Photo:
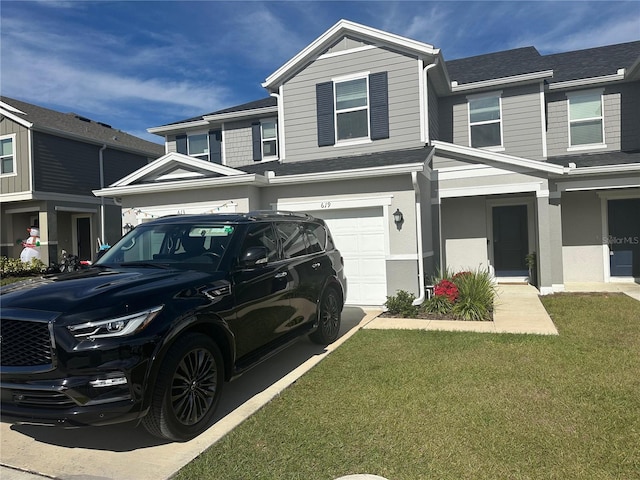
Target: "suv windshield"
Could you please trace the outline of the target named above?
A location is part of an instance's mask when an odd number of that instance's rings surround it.
[[[168,264],[181,268],[196,268],[203,265],[208,269],[214,269],[218,267],[221,258],[230,242],[235,230],[234,225],[218,224],[158,224],[147,226],[143,224],[138,226],[122,238],[97,261],[95,265],[109,265],[113,264],[128,265],[162,266]]]

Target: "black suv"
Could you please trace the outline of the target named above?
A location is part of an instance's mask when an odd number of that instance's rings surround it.
[[[109,424],[139,419],[150,433],[166,439],[186,441],[210,427],[224,383],[306,333],[314,343],[329,344],[338,337],[346,288],[342,260],[323,221],[304,214],[269,212],[254,212],[246,214],[188,215],[165,217],[137,226],[108,250],[91,268],[13,284],[1,289],[1,411],[3,418],[12,422],[73,426]]]

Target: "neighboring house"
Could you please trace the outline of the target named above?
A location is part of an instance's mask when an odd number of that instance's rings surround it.
[[[442,270],[490,269],[500,281],[527,281],[526,255],[536,253],[535,280],[542,293],[562,291],[566,282],[600,282],[640,279],[640,41],[546,56],[529,47],[445,62],[439,48],[355,23],[341,20],[267,78],[264,84],[268,98],[148,130],[165,137],[168,154],[95,194],[120,197],[125,211],[136,213],[138,222],[169,213],[271,209],[309,212],[326,220],[344,257],[349,286],[347,304],[380,305],[399,290],[406,290],[423,299],[430,275]]]
[[[22,248],[20,241],[28,237],[28,226],[38,226],[40,230],[41,258],[45,264],[59,261],[61,250],[78,255],[82,261],[94,259],[99,242],[114,242],[122,236],[122,208],[110,197],[96,198],[91,191],[110,184],[163,154],[164,147],[115,129],[108,125],[71,113],[62,113],[2,96],[0,100],[0,183],[1,255],[19,259]]]

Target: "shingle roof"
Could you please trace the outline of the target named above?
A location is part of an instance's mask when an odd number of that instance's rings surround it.
[[[262,99],[249,102],[240,105],[229,107],[224,109],[194,117],[170,123],[162,126],[173,125],[192,122],[205,119],[203,117],[238,112],[249,112],[253,110],[277,106],[277,99],[271,96]]]
[[[470,83],[536,72],[548,69],[543,62],[542,57],[534,47],[525,47],[516,49],[487,54],[455,60],[445,62],[450,79],[461,84]]]
[[[573,162],[578,168],[585,167],[604,166],[634,164],[640,164],[640,150],[634,151],[625,151],[594,153],[587,153],[580,155],[569,155],[553,157],[549,157],[547,161],[556,165],[567,166]]]
[[[544,57],[545,60],[554,71],[554,76],[549,83],[571,80],[596,77],[614,74],[621,68],[630,68],[640,57],[640,41],[626,43],[549,55]]]
[[[1,101],[25,113],[11,112],[15,116],[34,125],[35,130],[40,128],[54,130],[77,137],[81,137],[93,143],[106,144],[112,148],[143,153],[151,157],[161,156],[164,152],[164,146],[156,143],[151,142],[116,129],[106,124],[94,121],[73,113],[63,113],[1,95]]]
[[[640,41],[631,42],[549,55],[542,55],[533,47],[526,47],[449,61],[445,62],[450,79],[461,84],[476,82],[547,70],[554,70],[553,78],[549,79],[550,83],[615,74],[619,68],[630,68],[640,58]]]
[[[264,174],[268,171],[273,171],[278,176],[296,175],[370,168],[396,165],[424,163],[433,147],[422,147],[418,148],[383,152],[378,152],[370,154],[336,158],[331,158],[319,161],[302,161],[281,163],[277,161],[258,163],[242,167],[236,169],[252,174]]]

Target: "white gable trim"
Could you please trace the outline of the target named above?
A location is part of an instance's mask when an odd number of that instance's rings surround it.
[[[207,162],[179,153],[171,152],[150,163],[111,185],[111,187],[117,187],[128,186],[141,179],[163,168],[170,163],[187,166],[203,172],[211,172],[225,176],[231,176],[246,175],[245,172],[228,167],[215,163]]]
[[[375,44],[390,44],[403,50],[419,55],[437,56],[440,51],[431,45],[400,36],[342,19],[301,51],[266,79],[262,86],[267,89],[274,88],[301,65],[308,63],[313,58],[318,56],[335,41],[347,34],[351,34],[357,37],[365,39]]]
[[[505,164],[518,166],[533,170],[541,171],[560,175],[564,173],[564,167],[545,162],[537,161],[486,150],[463,146],[440,141],[432,141],[432,145],[436,148],[436,152],[439,150],[451,154],[455,154],[468,157],[471,157],[480,161],[486,160]]]
[[[19,113],[23,114],[25,113],[5,103],[0,101],[0,114],[14,121],[22,126],[26,128],[32,128],[33,124],[15,115],[15,113]]]

